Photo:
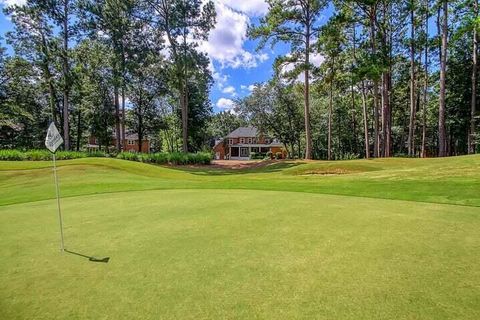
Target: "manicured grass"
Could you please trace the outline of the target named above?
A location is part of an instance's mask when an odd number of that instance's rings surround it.
[[[0,319],[253,319],[480,319],[480,158],[471,156],[448,159],[387,159],[368,161],[322,162],[281,162],[262,168],[241,171],[195,168],[163,167],[114,159],[83,159],[60,161],[60,177],[67,249],[87,255],[112,258],[108,264],[94,263],[76,255],[59,253],[58,227],[50,162],[0,162]]]

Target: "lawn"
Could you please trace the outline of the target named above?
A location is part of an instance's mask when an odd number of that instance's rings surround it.
[[[334,162],[282,162],[255,169],[233,170],[207,168],[163,167],[114,159],[78,159],[58,162],[67,249],[87,256],[110,257],[109,263],[97,263],[73,254],[59,252],[59,239],[51,164],[47,162],[0,162],[0,319],[336,319],[480,319],[480,156],[441,159],[387,159]]]

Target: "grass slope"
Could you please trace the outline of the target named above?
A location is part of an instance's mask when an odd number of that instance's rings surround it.
[[[266,167],[243,171],[184,168],[168,168],[111,159],[83,159],[59,162],[67,249],[87,255],[112,257],[108,264],[93,263],[78,256],[58,253],[58,227],[50,162],[18,163],[0,162],[0,318],[5,319],[209,319],[213,318],[276,319],[480,319],[480,233],[479,156],[446,159],[388,159],[369,161],[323,162],[283,162]]]
[[[92,158],[61,161],[59,171],[62,195],[67,197],[90,194],[137,190],[168,189],[249,189],[304,192],[315,193],[345,195],[439,203],[480,206],[480,156],[463,156],[465,157],[429,159],[386,159],[327,162],[316,161],[310,162],[285,162],[275,163],[265,167],[248,170],[224,170],[204,168],[164,167],[113,159]],[[0,162],[0,205],[20,203],[48,199],[52,199],[55,195],[52,183],[51,163],[47,161],[31,162]],[[31,192],[24,192],[27,187]]]

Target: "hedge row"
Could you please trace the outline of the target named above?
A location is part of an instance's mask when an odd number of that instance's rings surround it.
[[[210,153],[182,153],[178,152],[172,153],[150,153],[152,154],[142,153],[124,152],[118,154],[116,158],[147,163],[183,165],[194,164],[210,164],[212,157]],[[0,150],[0,161],[32,161],[51,160],[53,155],[47,150],[31,150],[27,151],[13,150]],[[64,151],[58,151],[56,154],[56,160],[64,160],[91,157],[105,157],[112,156],[102,152],[86,152]]]
[[[0,150],[0,160],[7,161],[32,161],[51,160],[53,155],[47,150],[31,150],[27,151],[13,150]],[[105,157],[106,154],[102,152],[93,152],[89,153],[87,152],[65,151],[57,151],[56,154],[56,159],[61,160],[75,159],[79,158],[94,157]]]
[[[117,158],[126,160],[142,162],[146,163],[165,164],[181,165],[198,164],[207,165],[211,163],[212,155],[209,153],[204,152],[196,153],[182,153],[178,152],[170,153],[142,153],[124,152],[117,155]]]

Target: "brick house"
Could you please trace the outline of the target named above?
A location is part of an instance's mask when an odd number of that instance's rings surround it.
[[[213,148],[215,159],[220,160],[225,160],[229,159],[234,160],[249,160],[252,153],[263,154],[270,152],[274,155],[278,153],[282,153],[282,158],[285,158],[286,154],[282,144],[275,139],[270,138],[263,135],[254,127],[240,127],[230,133],[224,138],[216,142]]]
[[[138,152],[138,146],[139,142],[137,134],[133,134],[125,133],[125,139],[122,145],[124,151],[134,152]],[[88,151],[98,151],[100,147],[97,140],[95,136],[91,135],[88,139],[88,143],[86,147]],[[147,137],[145,137],[142,142],[142,146],[141,151],[143,153],[150,153],[150,139]],[[116,137],[115,133],[113,133],[109,149],[114,149],[116,145]]]

